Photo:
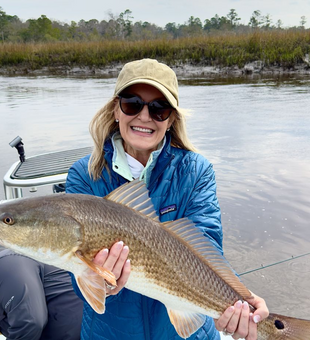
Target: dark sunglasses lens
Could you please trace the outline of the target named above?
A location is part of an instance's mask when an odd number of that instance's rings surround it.
[[[134,97],[127,97],[129,98],[123,97],[121,97],[120,100],[120,105],[121,109],[125,114],[130,115],[135,115],[139,113],[142,109],[144,104],[140,98],[136,96],[132,96]]]
[[[154,120],[161,121],[168,119],[168,118],[172,112],[173,108],[170,105],[170,104],[164,101],[161,101],[157,100],[150,103],[149,104],[149,112],[151,116]]]
[[[143,108],[146,103],[138,96],[125,95],[120,97],[120,107],[123,113],[127,115],[132,116],[138,114]],[[168,102],[160,100],[155,100],[155,101],[148,103],[149,112],[152,118],[157,121],[163,121],[168,119],[174,109],[171,106]]]

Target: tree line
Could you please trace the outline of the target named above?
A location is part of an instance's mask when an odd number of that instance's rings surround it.
[[[282,20],[278,20],[274,23],[270,15],[263,15],[260,10],[255,10],[251,16],[247,25],[241,24],[241,20],[235,9],[230,9],[229,13],[225,16],[214,15],[211,19],[206,19],[202,22],[199,18],[192,16],[183,24],[177,24],[174,22],[167,23],[164,28],[151,23],[139,21],[134,22],[132,12],[128,9],[118,15],[113,14],[112,12],[108,13],[108,19],[100,21],[93,19],[86,21],[82,19],[78,22],[73,21],[69,24],[50,20],[46,15],[42,15],[37,19],[29,19],[24,22],[16,15],[7,15],[0,6],[0,42],[11,42],[16,43],[70,41],[91,41],[114,40],[125,40],[129,41],[148,40],[158,39],[162,38],[173,39],[216,34],[226,32],[246,33],[255,30],[284,30]],[[300,21],[300,26],[292,28],[300,30],[305,30],[305,25],[307,22],[306,16],[301,16]]]

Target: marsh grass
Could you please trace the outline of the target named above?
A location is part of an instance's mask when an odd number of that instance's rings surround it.
[[[135,41],[137,42],[123,41],[77,42],[40,43],[15,44],[11,43],[0,43],[0,67],[23,67],[33,70],[48,67],[66,66],[71,67],[77,66],[102,67],[116,63],[123,63],[131,60],[143,58],[154,58],[172,65],[187,63],[195,65],[206,65],[224,67],[238,66],[242,67],[247,63],[260,60],[267,66],[278,66],[289,68],[303,62],[304,55],[310,53],[310,30],[280,30],[278,31],[258,31],[243,35],[230,33],[197,37],[192,37],[172,40],[166,39]]]

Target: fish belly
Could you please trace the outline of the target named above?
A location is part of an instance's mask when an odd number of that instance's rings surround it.
[[[18,253],[29,257],[37,261],[42,262],[49,265],[52,265],[59,268],[73,273],[77,275],[81,274],[87,267],[79,258],[75,256],[70,253],[63,253],[43,248],[34,249],[16,246],[12,246],[11,249]]]
[[[183,297],[178,296],[178,292],[174,292],[169,289],[169,287],[162,287],[155,281],[145,275],[142,268],[139,269],[135,268],[131,272],[128,280],[125,287],[133,291],[141,294],[148,297],[159,301],[164,304],[167,308],[180,311],[184,311],[196,313],[210,316],[214,318],[217,318],[221,315],[216,311],[207,307],[203,308],[200,307]]]

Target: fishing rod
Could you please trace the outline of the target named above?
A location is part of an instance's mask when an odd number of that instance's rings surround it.
[[[302,257],[309,255],[310,255],[310,252],[296,256],[292,255],[290,258],[280,261],[266,265],[263,265],[262,263],[261,267],[256,268],[242,273],[238,274],[240,276],[244,275],[257,271],[273,266],[289,261]]]

